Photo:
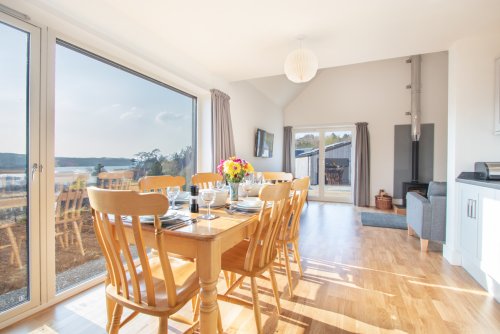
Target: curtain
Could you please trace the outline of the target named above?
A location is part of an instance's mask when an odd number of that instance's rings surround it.
[[[292,169],[291,167],[292,159],[291,153],[292,139],[292,127],[290,126],[286,126],[284,127],[283,148],[283,171],[287,173],[291,173]]]
[[[221,160],[228,158],[235,155],[235,149],[230,110],[230,98],[227,94],[215,89],[211,89],[212,123],[212,143],[213,165],[213,171],[217,172],[217,167]]]
[[[354,201],[356,206],[370,206],[370,161],[369,142],[368,123],[364,122],[361,122],[356,124],[356,141],[355,164],[355,178]]]

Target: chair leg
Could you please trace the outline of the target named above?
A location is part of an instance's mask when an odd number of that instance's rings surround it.
[[[303,277],[303,270],[302,268],[300,256],[299,249],[298,241],[296,239],[293,243],[293,246],[295,258],[296,261],[299,269],[300,277]]]
[[[285,255],[285,260],[286,272],[288,280],[289,288],[289,292],[290,298],[293,298],[292,279],[290,263],[289,257],[287,243],[283,244],[283,251]]]
[[[217,310],[218,314],[217,321],[217,326],[219,334],[223,334],[224,332],[222,322],[220,307],[218,306],[218,302],[217,304]]]
[[[257,332],[260,334],[262,333],[261,317],[259,301],[258,290],[257,282],[255,277],[251,277],[251,286],[253,302],[253,308],[255,320],[257,328]]]
[[[223,271],[224,277],[226,283],[226,287],[229,288],[231,286],[230,281],[229,272],[227,271]]]
[[[160,317],[159,320],[158,334],[167,334],[168,332],[168,317],[166,316],[162,317]]]
[[[425,239],[420,239],[421,251],[422,252],[427,252],[428,248],[428,243],[429,241]]]
[[[201,301],[200,296],[201,295],[197,294],[196,299],[196,301],[193,312],[193,321],[195,322],[199,319],[200,311],[200,305]]]
[[[79,246],[80,252],[83,257],[85,255],[85,253],[81,236],[79,227],[77,222],[75,220],[73,223],[74,233],[76,237],[78,246]]]
[[[7,235],[9,239],[10,245],[11,243],[12,253],[14,254],[15,262],[16,260],[18,267],[21,269],[23,267],[20,256],[19,249],[16,239],[10,227],[7,227],[6,230]]]
[[[279,292],[276,280],[275,274],[273,270],[272,266],[269,268],[269,272],[271,279],[272,284],[273,292],[276,302],[278,313],[279,315],[281,312],[280,299]]]
[[[120,324],[121,318],[123,311],[123,306],[119,304],[115,304],[113,313],[110,325],[109,332],[111,334],[118,334],[120,328]]]

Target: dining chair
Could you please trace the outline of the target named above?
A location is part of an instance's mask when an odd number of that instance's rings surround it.
[[[219,299],[225,301],[253,308],[258,333],[262,333],[261,317],[258,294],[258,289],[256,279],[261,277],[264,272],[268,271],[269,273],[273,291],[279,313],[281,309],[275,275],[273,269],[273,264],[277,254],[276,249],[278,235],[281,230],[284,221],[283,216],[283,212],[289,198],[291,183],[287,182],[273,185],[266,185],[260,190],[259,197],[263,203],[258,218],[256,229],[249,239],[244,240],[222,254],[221,265],[222,270],[241,275],[237,280],[235,280],[225,293],[218,296]],[[234,297],[229,295],[244,281],[245,277],[250,277],[253,304]],[[272,208],[267,208],[269,203]]]
[[[134,175],[134,172],[131,170],[120,170],[118,171],[100,172],[97,177],[98,181],[98,187],[106,189],[125,190],[129,189]]]
[[[265,181],[274,183],[285,182],[290,182],[293,180],[293,176],[291,173],[281,172],[262,172],[263,177]]]
[[[84,210],[84,203],[87,198],[87,193],[86,189],[71,187],[60,192],[56,200],[55,219],[55,237],[58,238],[62,248],[66,248],[69,247],[70,242],[69,238],[71,233],[71,238],[75,237],[80,252],[83,257],[85,254],[81,234],[83,223],[82,211]]]
[[[281,265],[281,251],[283,251],[287,276],[288,280],[290,297],[293,297],[292,278],[289,256],[289,252],[293,252],[294,258],[298,266],[300,275],[302,278],[303,274],[298,244],[299,236],[300,218],[307,196],[310,180],[308,176],[303,178],[297,179],[292,182],[291,191],[292,195],[288,204],[285,209],[283,230],[282,228],[281,232],[278,237],[278,250],[280,262]],[[293,249],[288,249],[290,244]]]
[[[138,184],[140,192],[160,192],[167,197],[167,187],[179,186],[182,190],[182,188],[186,183],[185,177],[179,176],[162,175],[160,176],[146,176],[139,179]]]
[[[198,173],[192,176],[192,183],[193,185],[197,185],[200,189],[207,189],[211,187],[215,187],[217,181],[222,181],[223,177],[219,174],[215,173]]]
[[[168,211],[168,199],[160,193],[139,193],[128,190],[109,190],[90,187],[88,193],[93,214],[95,232],[100,246],[105,258],[109,277],[106,287],[106,297],[115,303],[110,322],[109,333],[117,333],[120,328],[141,312],[159,318],[159,324],[158,333],[168,333],[168,318],[191,325],[191,330],[196,324],[186,318],[174,314],[199,293],[199,279],[195,263],[171,258],[167,254],[163,232],[159,217]],[[154,215],[154,246],[158,251],[157,256],[150,256],[147,252],[143,236],[144,228],[140,221],[140,216]],[[121,322],[121,318],[124,307],[133,310],[132,314]],[[132,254],[131,244],[135,245],[138,260],[134,261]],[[131,217],[126,221],[125,216]]]
[[[5,232],[6,237],[8,241],[3,244],[1,242],[4,238],[0,238],[0,250],[2,250],[10,247],[11,252],[10,253],[10,262],[9,260],[10,265],[14,265],[14,261],[16,263],[19,269],[23,269],[23,264],[22,264],[19,246],[12,228],[16,227],[14,222],[7,222],[9,223],[2,222],[0,225],[0,232]]]

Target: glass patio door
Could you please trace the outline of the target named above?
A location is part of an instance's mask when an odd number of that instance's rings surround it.
[[[294,176],[298,178],[306,176],[310,176],[311,184],[308,198],[322,201],[326,201],[352,203],[353,169],[354,145],[354,127],[339,127],[308,129],[300,129],[294,130]]]
[[[40,53],[40,32],[37,28],[6,15],[0,13],[0,166],[0,322],[35,306],[40,304],[39,212],[40,163],[39,158],[39,88],[40,76],[39,71]]]

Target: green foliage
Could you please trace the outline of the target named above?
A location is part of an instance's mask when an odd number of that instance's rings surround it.
[[[155,149],[150,152],[140,152],[134,155],[133,163],[137,173],[137,177],[159,175],[163,175],[184,176],[189,183],[192,173],[193,175],[193,150],[191,146],[187,146],[179,152],[174,153],[166,156],[162,155],[160,149]]]

